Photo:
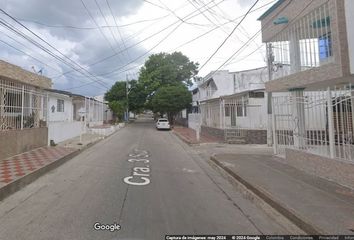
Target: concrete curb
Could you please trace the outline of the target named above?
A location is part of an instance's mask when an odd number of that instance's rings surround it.
[[[238,182],[245,186],[249,192],[250,191],[286,218],[291,222],[295,224],[295,225],[306,233],[310,235],[318,235],[325,234],[325,231],[321,230],[307,222],[307,221],[303,219],[297,214],[282,204],[275,200],[267,193],[259,187],[254,185],[237,174],[217,160],[216,156],[210,156],[210,160],[226,172],[234,179]]]
[[[201,143],[192,143],[187,140],[187,139],[177,132],[173,130],[172,131],[173,133],[184,142],[189,145],[191,146],[195,145],[199,145]]]
[[[1,188],[0,189],[0,201],[4,200],[6,198],[16,192],[20,190],[40,177],[53,170],[60,166],[81,153],[85,150],[93,146],[99,142],[110,137],[119,131],[116,131],[116,132],[102,139],[99,139],[87,144],[87,145],[80,149],[78,149],[71,153],[55,161],[20,178],[8,184]]]

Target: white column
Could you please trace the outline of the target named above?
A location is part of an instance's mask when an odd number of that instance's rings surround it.
[[[219,105],[219,125],[220,129],[223,129],[223,120],[224,118],[222,109],[223,105],[223,100],[224,99],[220,98]]]
[[[335,137],[334,130],[333,111],[333,104],[332,95],[330,87],[328,87],[327,92],[327,101],[328,119],[328,125],[329,141],[330,153],[330,157],[333,158],[335,157]]]
[[[308,137],[306,135],[305,120],[305,107],[303,89],[295,89],[291,91],[292,99],[292,116],[294,125],[293,134],[294,142],[294,146],[298,149],[303,149],[306,145],[306,140],[304,140]]]
[[[22,97],[21,101],[22,99],[21,104],[21,130],[23,129],[24,125],[24,84],[22,87]]]
[[[291,31],[289,36],[290,38],[289,46],[290,48],[290,59],[291,69],[291,73],[296,73],[301,71],[301,62],[299,38],[299,36],[297,36],[296,31]]]
[[[0,131],[1,129],[1,125],[4,124],[5,118],[5,96],[4,98],[5,93],[5,89],[0,85]]]
[[[267,117],[268,115],[267,124],[267,145],[270,146],[272,146],[274,142],[275,144],[275,139],[272,139],[276,137],[276,135],[274,135],[274,131],[272,129],[274,124],[273,123],[273,119],[272,119],[274,116],[273,112],[272,99],[272,92],[267,92]]]

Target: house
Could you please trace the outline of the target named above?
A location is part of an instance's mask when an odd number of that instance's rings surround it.
[[[306,159],[310,161],[316,159],[339,159],[352,162],[354,158],[353,112],[354,54],[354,2],[350,0],[319,0],[315,1],[299,0],[295,1],[287,0],[279,0],[259,18],[262,25],[262,40],[267,46],[267,52],[271,75],[276,70],[288,65],[290,69],[284,76],[272,76],[271,80],[265,84],[267,92],[272,94],[272,128],[275,153],[295,162],[299,159]]]
[[[231,95],[229,88],[228,94],[200,101],[200,109],[202,121],[201,131],[218,137],[222,140],[232,143],[267,144],[267,131],[269,123],[267,114],[268,104],[268,97],[265,91],[265,84],[269,79],[269,74],[267,66],[261,68],[253,69],[236,72],[229,72],[229,77],[224,80],[229,82],[223,85],[231,87]],[[289,68],[285,66],[278,69],[273,75],[282,76]]]
[[[85,132],[85,129],[83,121],[80,121],[80,117],[74,118],[74,110],[73,97],[72,93],[64,91],[52,89],[46,89],[46,91],[48,102],[47,118],[48,134],[48,145],[52,140],[55,143],[61,142],[66,140],[80,135],[80,134]]]
[[[233,92],[234,87],[232,79],[232,75],[226,70],[221,70],[219,71],[213,71],[197,82],[198,86],[199,94],[199,101],[220,97],[220,96],[225,95],[232,94]]]
[[[114,119],[114,115],[112,111],[109,107],[108,105],[108,101],[105,101],[104,99],[104,95],[99,95],[101,96],[95,96],[94,99],[103,103],[103,123],[105,124],[112,123]],[[135,117],[135,115],[132,116]]]
[[[48,129],[46,125],[47,107],[47,97],[43,90],[52,88],[52,81],[48,78],[31,72],[1,60],[0,61],[0,147],[0,160],[29,150],[47,145]]]

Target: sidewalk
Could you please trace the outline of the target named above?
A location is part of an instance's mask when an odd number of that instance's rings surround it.
[[[38,148],[0,161],[0,201],[9,195],[17,191],[26,185],[32,182],[39,177],[64,163],[78,154],[84,149],[94,144],[103,138],[103,136],[96,134],[83,134],[81,144],[80,141],[80,137],[76,137],[72,139],[63,142],[54,147],[47,146]]]
[[[332,182],[310,175],[278,161],[276,157],[264,154],[223,154],[219,153],[211,157],[212,161],[227,172],[238,181],[268,204],[309,234],[354,234],[354,191]]]
[[[206,134],[200,134],[200,141],[197,141],[196,135],[196,131],[194,129],[178,126],[177,126],[173,128],[173,132],[185,142],[188,144],[210,143],[216,143],[221,142],[221,140],[213,136]]]

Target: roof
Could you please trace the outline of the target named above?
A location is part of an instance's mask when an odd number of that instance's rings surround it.
[[[261,88],[257,89],[247,90],[241,92],[235,93],[234,94],[221,96],[221,98],[230,98],[244,95],[245,94],[252,92],[260,92],[265,91],[265,88]]]
[[[50,88],[52,87],[52,83],[51,79],[33,72],[28,71],[20,67],[0,59],[0,77],[1,77],[8,80],[16,81],[20,82],[24,84],[28,84],[36,87],[45,88]]]
[[[269,15],[279,7],[282,3],[286,1],[287,0],[278,0],[275,4],[271,6],[268,10],[261,15],[257,20],[261,21]]]
[[[198,93],[199,92],[199,88],[197,87],[193,89],[190,91],[194,94]]]
[[[66,95],[71,97],[73,94],[70,92],[61,90],[53,89],[45,89],[45,91],[56,93]]]

